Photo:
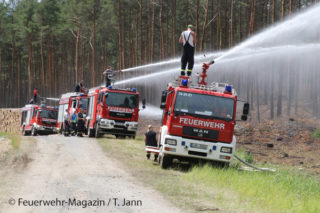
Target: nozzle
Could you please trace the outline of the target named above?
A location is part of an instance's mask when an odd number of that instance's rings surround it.
[[[215,63],[215,61],[213,59],[210,63],[210,65]]]

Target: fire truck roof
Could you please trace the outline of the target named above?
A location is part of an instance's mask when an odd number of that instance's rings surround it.
[[[189,82],[187,86],[182,86],[179,80],[177,80],[172,82],[167,86],[171,87],[170,86],[174,88],[179,87],[183,88],[198,89],[206,91],[219,92],[217,93],[229,94],[235,96],[237,96],[237,92],[231,87],[233,86],[227,83],[217,82],[212,82],[211,84],[207,85],[193,85],[193,84]]]

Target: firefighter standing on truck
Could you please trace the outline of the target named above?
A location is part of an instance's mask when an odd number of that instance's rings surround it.
[[[187,30],[182,32],[179,39],[179,43],[183,43],[183,54],[181,60],[181,75],[184,76],[187,65],[188,63],[188,67],[187,74],[189,76],[191,76],[192,71],[194,63],[194,58],[195,44],[197,43],[197,39],[196,35],[194,31],[192,31],[193,27],[192,25],[188,25],[188,26]]]
[[[104,71],[103,74],[105,76],[106,82],[106,87],[109,87],[111,85],[113,74],[112,68],[110,65],[107,69],[107,70]]]

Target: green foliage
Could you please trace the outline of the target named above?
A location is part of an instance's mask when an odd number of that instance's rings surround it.
[[[136,177],[140,179],[145,183],[160,191],[167,198],[176,205],[190,212],[198,211],[198,209],[211,208],[219,208],[226,212],[268,212],[320,212],[320,207],[319,203],[320,197],[320,186],[318,178],[307,174],[296,171],[294,168],[278,168],[276,173],[253,172],[241,171],[234,167],[225,168],[215,167],[209,165],[197,166],[186,172],[176,169],[163,170],[156,164],[146,159],[144,149],[144,143],[141,137],[136,140],[116,140],[110,137],[100,139],[99,142],[108,155],[122,162],[130,171]],[[252,156],[242,151],[238,151],[237,155],[249,162]]]
[[[311,137],[316,139],[320,138],[320,129],[316,129],[311,135]]]
[[[21,138],[21,136],[19,135],[9,133],[1,132],[0,133],[0,137],[4,137],[8,138],[11,142],[12,147],[15,149],[19,149]]]

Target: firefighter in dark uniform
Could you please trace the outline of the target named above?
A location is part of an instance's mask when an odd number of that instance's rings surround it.
[[[145,134],[144,138],[146,146],[149,146],[158,147],[158,145],[156,137],[156,132],[154,132],[152,126],[150,125],[148,125],[148,130]],[[151,153],[149,152],[148,151],[146,155],[148,159],[150,159]],[[158,155],[159,154],[154,154],[154,161],[157,161]]]
[[[188,67],[187,74],[189,76],[191,76],[192,71],[194,63],[194,59],[195,45],[197,43],[197,39],[196,35],[194,31],[192,31],[193,27],[192,25],[188,25],[188,26],[187,30],[182,32],[179,39],[179,43],[183,43],[183,54],[181,60],[181,75],[184,76],[185,74],[186,68],[188,63]]]
[[[112,69],[112,67],[110,66],[107,68],[108,69],[104,71],[103,74],[105,76],[106,82],[106,87],[109,87],[111,85],[113,74],[114,76]]]
[[[84,80],[81,80],[81,81],[77,83],[75,88],[75,92],[84,92],[84,88],[83,83],[84,85]]]

